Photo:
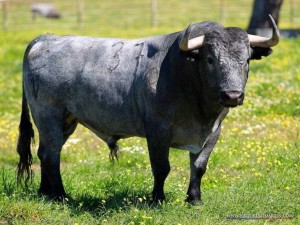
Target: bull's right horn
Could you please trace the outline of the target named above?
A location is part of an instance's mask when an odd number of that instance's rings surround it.
[[[272,37],[270,38],[263,37],[255,35],[252,35],[248,34],[249,41],[251,46],[256,47],[269,48],[274,46],[278,44],[280,40],[280,34],[275,22],[272,16],[269,14],[270,19],[272,24]]]
[[[198,48],[202,46],[204,41],[204,35],[194,38],[190,40],[189,39],[189,35],[191,31],[191,25],[189,25],[185,32],[183,37],[180,42],[179,46],[182,51],[190,51]]]

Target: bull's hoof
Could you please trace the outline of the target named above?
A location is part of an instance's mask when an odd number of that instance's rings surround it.
[[[157,197],[159,196],[153,196],[150,202],[151,205],[159,205],[164,204],[162,203],[166,201],[164,200],[166,200],[164,195],[162,196]]]
[[[186,202],[194,206],[198,206],[203,205],[203,203],[201,199],[198,198],[194,199],[196,198],[192,198],[188,196],[185,200],[185,202]]]
[[[61,202],[68,202],[72,200],[73,200],[70,195],[63,195],[61,196],[55,196],[51,199],[54,201]]]
[[[61,193],[55,194],[51,193],[48,191],[43,191],[39,190],[38,193],[41,196],[47,197],[45,198],[51,201],[53,201],[62,202],[67,201],[71,199],[72,198],[65,193]]]

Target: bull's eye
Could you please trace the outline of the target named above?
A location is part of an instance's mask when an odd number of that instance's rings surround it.
[[[250,63],[248,62],[250,61],[248,58],[247,60],[243,61],[245,60],[241,60],[240,59],[239,64],[244,66]]]
[[[211,57],[207,57],[207,60],[208,64],[213,64],[213,59]]]

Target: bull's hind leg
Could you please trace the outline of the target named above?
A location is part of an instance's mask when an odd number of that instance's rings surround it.
[[[40,160],[41,164],[41,182],[40,184],[39,193],[46,195],[53,199],[62,199],[66,197],[66,193],[64,189],[60,172],[60,155],[62,147],[65,142],[69,136],[75,129],[77,123],[72,120],[71,119],[72,123],[66,119],[66,114],[63,110],[59,109],[51,108],[52,109],[46,108],[48,109],[43,108],[43,111],[38,113],[34,113],[35,117],[36,124],[39,132],[40,141],[38,151],[38,156]]]

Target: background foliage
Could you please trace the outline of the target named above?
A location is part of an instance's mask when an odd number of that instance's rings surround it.
[[[62,29],[80,27],[86,29],[94,29],[102,36],[102,29],[108,29],[143,28],[155,24],[160,27],[169,27],[173,30],[179,26],[183,27],[192,22],[211,20],[219,22],[227,26],[232,26],[247,27],[252,11],[253,1],[245,0],[212,0],[208,1],[202,0],[132,0],[125,1],[121,0],[108,1],[102,0],[41,0],[37,1],[27,0],[4,0],[0,2],[0,24],[10,30],[24,30],[46,28],[52,30],[54,27]],[[300,28],[300,2],[296,0],[283,1],[280,13],[280,24],[281,28]],[[32,2],[47,3],[51,3],[61,15],[61,20],[51,20],[40,17],[33,18],[30,10]],[[156,10],[152,10],[151,2],[157,2]],[[5,8],[4,2],[8,2]]]
[[[145,140],[137,138],[131,138],[120,142],[121,155],[119,163],[111,164],[108,155],[109,151],[102,141],[83,127],[79,127],[64,147],[62,153],[62,175],[66,189],[72,198],[62,204],[58,204],[37,196],[36,191],[39,184],[40,175],[39,162],[36,156],[37,143],[34,148],[34,170],[36,175],[31,189],[26,193],[16,187],[15,171],[18,158],[15,150],[18,132],[18,125],[20,113],[22,76],[21,71],[23,54],[28,42],[41,33],[52,32],[58,34],[77,34],[99,36],[112,36],[124,38],[134,38],[171,32],[184,28],[182,19],[178,17],[178,28],[163,26],[152,29],[147,25],[137,28],[121,27],[116,28],[105,26],[78,30],[74,28],[63,29],[54,27],[50,29],[39,26],[29,30],[9,31],[0,31],[0,224],[180,224],[237,224],[246,223],[268,224],[272,221],[263,219],[252,221],[230,220],[231,216],[244,217],[268,217],[272,215],[279,220],[273,220],[271,224],[300,224],[299,216],[300,196],[299,192],[300,172],[300,66],[300,39],[285,39],[275,48],[272,55],[260,61],[251,62],[249,78],[244,105],[231,110],[223,125],[222,135],[210,159],[207,172],[203,179],[203,206],[191,206],[184,203],[189,177],[188,152],[172,149],[170,157],[172,170],[166,182],[166,194],[168,200],[165,204],[153,207],[148,204],[153,182]],[[176,9],[176,1],[172,7]],[[284,220],[287,216],[291,219]]]

